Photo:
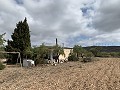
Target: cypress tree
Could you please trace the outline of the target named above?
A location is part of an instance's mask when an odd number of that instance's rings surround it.
[[[8,46],[6,47],[6,51],[16,51],[21,53],[22,59],[25,58],[26,54],[25,56],[26,53],[24,52],[29,48],[31,48],[30,35],[29,27],[27,22],[27,18],[25,18],[24,21],[19,21],[17,25],[16,23],[16,29],[15,27],[14,32],[11,36],[12,40],[8,40]]]

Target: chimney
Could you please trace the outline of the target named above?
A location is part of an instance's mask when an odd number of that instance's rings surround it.
[[[58,45],[57,38],[56,39],[56,47]]]

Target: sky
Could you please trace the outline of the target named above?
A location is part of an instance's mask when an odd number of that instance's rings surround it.
[[[120,0],[0,0],[0,34],[6,33],[5,37],[4,37],[6,40],[11,39],[11,36],[14,31],[14,28],[16,28],[16,23],[20,22],[18,21],[23,21],[26,16],[29,26],[31,37],[31,44],[34,45],[39,45],[43,43],[47,45],[53,45],[55,44],[55,40],[57,37],[59,45],[63,45],[68,47],[72,47],[75,45],[89,46],[96,45],[112,45],[116,46],[120,45],[120,10],[119,3],[120,5]]]

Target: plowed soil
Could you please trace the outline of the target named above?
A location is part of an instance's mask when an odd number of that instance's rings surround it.
[[[91,62],[87,63],[75,62],[70,62],[59,64],[56,66],[50,66],[52,65],[44,66],[40,66],[32,68],[27,68],[13,67],[5,68],[5,69],[0,71],[0,90],[120,90],[120,58],[102,58],[98,61]]]

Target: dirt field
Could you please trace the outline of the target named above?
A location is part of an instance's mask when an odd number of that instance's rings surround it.
[[[106,59],[108,58],[103,58],[98,61],[87,63],[84,64],[80,62],[71,62],[60,64],[56,66],[46,66],[31,68],[19,68],[13,67],[7,68],[4,70],[0,71],[0,90],[120,90],[120,58],[112,58]]]

